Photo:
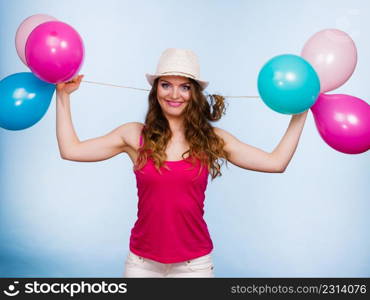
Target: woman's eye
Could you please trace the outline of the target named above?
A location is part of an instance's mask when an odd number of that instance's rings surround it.
[[[183,86],[183,90],[188,91],[190,90],[190,86]]]
[[[160,85],[164,88],[167,88],[168,86],[168,84],[167,83],[163,83]]]

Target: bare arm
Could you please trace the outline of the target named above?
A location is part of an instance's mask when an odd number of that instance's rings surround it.
[[[70,100],[69,95],[62,95],[57,92],[56,97],[56,131],[58,144],[60,153],[62,158],[66,158],[66,154],[70,149],[73,145],[80,143],[73,126],[70,108]]]
[[[229,161],[234,164],[242,168],[261,172],[276,173],[280,173],[284,172],[292,157],[296,149],[304,124],[308,111],[301,114],[292,116],[290,123],[286,132],[279,144],[272,153],[268,152],[242,142],[226,131],[216,127],[214,129],[216,134],[222,138],[225,142],[225,146],[224,148],[229,154]]]
[[[122,125],[103,136],[86,140],[81,142],[78,137],[75,131],[72,120],[70,106],[70,94],[78,88],[82,79],[82,76],[78,76],[68,83],[62,83],[57,85],[56,104],[57,111],[56,122],[57,138],[60,154],[63,159],[77,161],[87,162],[104,160],[112,157],[124,151],[125,143],[123,136],[124,136],[124,131],[129,129],[130,123]]]
[[[273,150],[272,154],[277,161],[278,161],[280,165],[282,170],[285,171],[295,152],[303,129],[307,117],[308,111],[292,116],[291,120],[287,129],[283,137],[276,148]]]

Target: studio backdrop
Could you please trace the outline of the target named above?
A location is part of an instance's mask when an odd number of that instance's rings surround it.
[[[341,30],[351,36],[357,48],[358,60],[355,71],[347,82],[331,93],[353,95],[369,103],[370,54],[370,4],[366,1],[327,0],[303,1],[284,0],[190,1],[38,0],[0,0],[0,80],[13,73],[30,71],[18,57],[15,46],[15,34],[22,21],[33,14],[47,14],[69,24],[81,35],[85,48],[85,57],[80,73],[85,75],[84,80],[146,89],[150,88],[143,74],[154,72],[161,52],[170,47],[192,49],[200,57],[201,77],[211,81],[206,92],[228,96],[258,96],[257,77],[265,62],[279,54],[300,54],[305,43],[316,32],[329,28]],[[369,151],[357,154],[347,154],[333,149],[320,137],[310,109],[296,152],[284,173],[265,173],[246,170],[230,164],[222,168],[222,176],[208,182],[205,205],[205,217],[214,245],[213,255],[216,277],[370,277],[370,158]],[[122,277],[129,243],[130,231],[136,219],[138,197],[132,163],[125,153],[104,161],[84,163],[64,160],[60,156],[56,136],[55,93],[43,118],[31,127],[21,130],[0,129],[0,277]],[[127,122],[143,122],[148,106],[148,91],[82,82],[79,90],[71,95],[71,111],[76,132],[81,141],[102,135]],[[269,152],[274,150],[288,126],[291,116],[274,111],[257,98],[227,98],[227,110],[222,119],[212,125],[225,129],[244,142]]]

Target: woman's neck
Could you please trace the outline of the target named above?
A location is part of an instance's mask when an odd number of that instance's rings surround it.
[[[174,137],[175,136],[183,136],[184,134],[184,128],[183,119],[178,119],[179,118],[175,119],[168,119],[170,129]]]

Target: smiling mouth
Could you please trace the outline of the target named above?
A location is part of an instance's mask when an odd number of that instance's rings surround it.
[[[169,106],[174,107],[178,107],[183,103],[185,102],[173,101],[165,100]]]

